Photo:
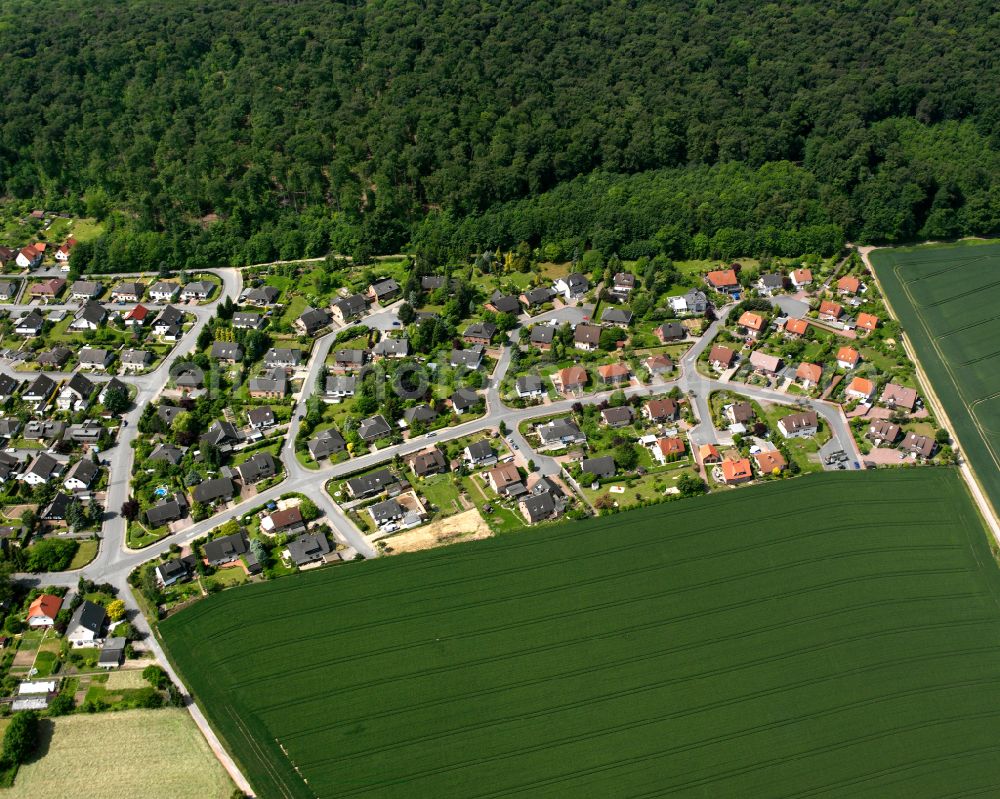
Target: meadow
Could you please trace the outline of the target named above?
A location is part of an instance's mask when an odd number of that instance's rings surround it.
[[[409,797],[766,796],[918,797],[996,792],[1000,783],[1000,578],[979,517],[957,472],[944,467],[812,476],[498,538],[287,577],[218,594],[160,623],[169,655],[261,797]]]
[[[132,710],[113,713],[72,715],[42,721],[41,730],[43,755],[19,768],[13,787],[3,790],[5,799],[126,799],[144,797],[170,797],[174,799],[229,799],[233,790],[232,781],[216,759],[187,711],[171,708],[155,710]]]
[[[954,428],[965,455],[996,511],[1000,511],[1000,311],[1000,244],[966,243],[958,245],[876,250],[869,256],[894,314],[902,324],[905,334]]]

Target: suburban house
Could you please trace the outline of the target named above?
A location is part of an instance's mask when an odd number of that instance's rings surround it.
[[[885,445],[889,446],[893,445],[899,436],[900,432],[900,426],[884,419],[875,419],[869,426],[865,436],[877,446]]]
[[[860,281],[856,276],[848,275],[837,280],[837,293],[843,296],[851,296],[855,295],[859,292],[861,285]]]
[[[317,461],[346,450],[346,443],[342,435],[336,429],[330,428],[320,432],[312,439],[308,442],[307,447],[312,458]]]
[[[15,325],[15,333],[19,335],[32,337],[37,336],[41,333],[44,325],[44,319],[40,313],[36,310],[32,310],[18,319]]]
[[[757,372],[764,375],[771,376],[775,375],[782,369],[782,361],[780,357],[764,353],[763,351],[755,350],[750,354],[749,361],[750,365]]]
[[[642,411],[643,415],[651,421],[658,422],[662,422],[676,419],[678,412],[678,404],[672,399],[665,398],[661,399],[651,399],[643,406]]]
[[[251,429],[258,430],[265,430],[275,425],[277,421],[275,414],[272,408],[268,406],[253,407],[247,411],[248,424]]]
[[[157,446],[148,457],[148,461],[164,461],[173,465],[178,465],[183,458],[184,450],[171,444],[164,443]]]
[[[180,296],[181,300],[186,302],[194,300],[199,301],[207,300],[211,295],[214,289],[214,284],[206,280],[198,280],[187,283],[181,292]]]
[[[96,646],[103,643],[103,632],[106,620],[106,613],[103,607],[88,600],[84,600],[77,608],[70,620],[65,635],[73,647]]]
[[[102,287],[99,282],[87,280],[77,280],[71,285],[70,292],[72,300],[84,301],[94,299],[101,293]]]
[[[257,399],[280,399],[287,395],[288,387],[288,381],[282,369],[277,368],[264,375],[250,379],[248,383],[248,392],[251,397]]]
[[[233,364],[242,361],[244,354],[242,346],[235,342],[217,341],[212,344],[210,351],[210,357],[219,362]]]
[[[128,642],[126,638],[121,636],[115,636],[106,639],[101,649],[97,662],[97,666],[108,670],[118,668],[124,663],[125,651]]]
[[[474,370],[478,369],[481,365],[484,354],[484,347],[480,344],[476,344],[464,349],[453,349],[450,354],[449,364],[454,368],[463,367]]]
[[[844,346],[839,349],[836,356],[837,362],[839,367],[846,370],[852,369],[857,365],[861,358],[860,353],[852,347]]]
[[[396,499],[390,498],[374,504],[368,507],[367,511],[378,529],[395,529],[396,525],[403,519],[406,513],[402,506]]]
[[[241,464],[235,467],[236,471],[244,485],[249,485],[274,476],[278,470],[278,464],[270,452],[257,452]]]
[[[696,289],[692,289],[683,295],[670,297],[669,301],[671,308],[675,314],[681,315],[690,314],[700,315],[706,312],[708,305],[708,300],[706,295],[703,291]]]
[[[630,372],[628,366],[622,363],[613,363],[598,367],[598,373],[600,378],[603,383],[611,385],[618,385],[629,382],[630,378]]]
[[[180,338],[182,332],[183,312],[168,304],[158,315],[153,323],[153,332],[158,336],[170,341],[175,341]]]
[[[335,300],[331,304],[331,311],[333,319],[337,321],[340,325],[345,325],[349,322],[359,317],[365,313],[368,307],[368,302],[363,294],[355,294]]]
[[[29,295],[33,298],[40,299],[54,299],[61,293],[66,284],[66,279],[55,277],[30,285],[28,291]]]
[[[301,364],[302,354],[300,349],[284,348],[271,348],[265,354],[264,359],[264,367],[271,369],[275,368],[292,369],[296,368]]]
[[[790,278],[793,285],[796,289],[801,289],[811,284],[812,282],[812,274],[810,269],[802,268],[792,271]]]
[[[586,371],[583,367],[577,366],[569,366],[553,374],[552,379],[554,385],[557,390],[563,393],[573,393],[581,391],[587,383],[588,376]]]
[[[440,473],[447,471],[448,465],[443,453],[436,447],[432,447],[428,449],[408,456],[407,461],[414,474],[418,477],[424,477]]]
[[[486,304],[486,309],[497,313],[507,313],[516,316],[520,313],[521,307],[518,297],[513,295],[503,295],[498,289],[492,293],[490,300]]]
[[[551,301],[555,295],[555,291],[550,287],[537,287],[523,292],[520,296],[520,301],[527,309],[533,309],[541,306]]]
[[[588,476],[596,480],[610,478],[616,475],[616,466],[613,457],[609,455],[582,460],[580,465],[582,478]]]
[[[483,402],[483,398],[474,390],[466,388],[458,388],[450,397],[450,404],[453,412],[459,415],[463,414],[468,410],[477,407]]]
[[[19,286],[19,282],[10,280],[6,280],[0,279],[0,301],[13,301],[17,295]]]
[[[633,274],[626,272],[617,272],[613,278],[610,293],[623,300],[627,300],[634,288],[637,280]]]
[[[501,496],[518,495],[526,492],[521,476],[516,466],[510,463],[496,465],[486,473],[486,480],[494,492]]]
[[[0,373],[0,402],[4,401],[15,393],[22,383],[9,375]]]
[[[448,282],[446,276],[436,275],[430,275],[421,277],[421,289],[425,291],[433,291],[444,288]]]
[[[216,447],[223,451],[228,451],[235,445],[243,441],[243,436],[232,423],[222,420],[216,420],[209,427],[205,433],[201,436],[200,441],[201,445]]]
[[[936,443],[933,438],[910,432],[905,435],[899,446],[899,449],[915,458],[929,458],[933,455],[936,448]]]
[[[529,341],[530,345],[544,351],[548,351],[553,343],[555,332],[555,328],[548,325],[536,325],[530,330]]]
[[[546,491],[536,494],[532,494],[519,499],[518,506],[522,515],[530,525],[553,517],[557,512],[557,505],[555,499],[551,493]]]
[[[25,246],[17,254],[15,261],[18,266],[22,268],[34,268],[41,264],[44,254],[44,245],[41,249],[35,244]]]
[[[261,531],[269,535],[274,535],[280,533],[297,533],[305,530],[305,524],[299,506],[276,510],[261,519],[260,526]]]
[[[579,323],[574,330],[574,345],[576,349],[587,351],[593,351],[599,348],[601,328],[597,326],[583,323]]]
[[[877,316],[866,313],[859,313],[856,322],[856,329],[869,334],[877,328],[879,320]]]
[[[391,487],[397,485],[400,481],[389,469],[380,469],[374,472],[349,479],[345,483],[345,489],[348,495],[355,499],[365,498],[379,494]]]
[[[622,329],[627,329],[632,320],[632,312],[627,309],[611,307],[604,310],[601,316],[601,325],[618,327]]]
[[[589,281],[582,274],[574,272],[555,280],[553,284],[553,290],[558,294],[562,295],[565,301],[569,302],[582,298],[589,289]]]
[[[498,329],[495,324],[488,322],[475,322],[467,327],[463,334],[463,339],[466,343],[487,346],[490,344]]]
[[[294,322],[294,328],[301,335],[311,336],[329,325],[331,321],[330,315],[324,310],[307,307]]]
[[[112,301],[119,303],[138,302],[141,298],[143,294],[143,284],[132,281],[123,281],[114,286],[112,290],[111,297]]]
[[[120,358],[123,369],[127,371],[140,371],[145,369],[152,363],[153,357],[151,352],[145,350],[128,349],[121,351]]]
[[[805,319],[795,318],[789,318],[785,324],[784,329],[784,334],[789,338],[796,338],[805,335],[808,330],[809,325]]]
[[[568,444],[586,442],[586,437],[575,422],[569,419],[553,419],[547,423],[536,425],[535,429],[543,446],[550,447]]]
[[[383,338],[373,347],[373,356],[377,358],[392,358],[397,359],[407,357],[409,350],[409,343],[407,338]]]
[[[189,580],[191,578],[194,566],[192,556],[184,558],[174,558],[167,561],[156,566],[155,570],[155,574],[157,582],[161,587],[165,587]]]
[[[93,301],[87,301],[76,313],[74,321],[71,323],[70,328],[76,331],[97,330],[104,322],[107,316],[105,309],[100,303]]]
[[[687,336],[687,332],[682,324],[675,322],[669,322],[661,325],[654,329],[653,332],[657,337],[661,344],[680,341],[684,340]]]
[[[43,593],[34,599],[30,605],[26,619],[28,626],[32,628],[49,627],[53,626],[57,615],[62,606],[62,598],[52,594]]]
[[[875,385],[872,381],[865,378],[858,377],[854,377],[845,390],[845,397],[849,399],[856,399],[862,402],[869,402],[873,397],[875,390]]]
[[[601,418],[603,423],[612,428],[618,428],[626,426],[632,423],[634,416],[631,406],[624,405],[623,406],[606,408],[601,411]]]
[[[149,315],[149,310],[141,304],[137,304],[123,315],[123,319],[126,326],[133,327],[139,327],[144,326]]]
[[[437,418],[438,414],[432,407],[425,403],[408,408],[403,411],[403,418],[408,425],[416,423],[420,423],[424,424],[432,422]]]
[[[334,401],[338,401],[355,395],[356,389],[357,377],[353,375],[336,374],[326,376],[325,384],[324,399]]]
[[[333,353],[333,364],[332,369],[337,372],[359,371],[366,361],[368,353],[368,350],[356,349],[339,349]]]
[[[784,438],[801,438],[814,436],[818,431],[818,417],[816,412],[811,411],[787,415],[779,420],[777,425]]]
[[[192,500],[206,505],[210,505],[220,500],[227,501],[233,497],[235,491],[233,481],[226,477],[206,479],[192,489]]]
[[[258,307],[270,307],[277,304],[281,292],[275,287],[267,285],[249,288],[243,290],[240,296],[240,302]]]
[[[758,473],[763,476],[770,474],[778,474],[783,471],[787,466],[787,462],[779,450],[768,450],[755,453],[752,456],[756,462]]]
[[[805,362],[801,362],[797,368],[796,373],[796,378],[804,389],[809,389],[818,385],[822,375],[822,366],[818,364]]]
[[[64,439],[82,443],[93,444],[99,441],[105,429],[100,423],[94,420],[87,420],[80,423],[70,425],[66,430],[64,435]]]
[[[39,441],[48,440],[55,441],[61,439],[66,429],[66,423],[62,421],[46,420],[31,420],[25,425],[23,436],[26,441]]]
[[[62,263],[66,263],[70,260],[71,252],[78,242],[75,238],[70,237],[58,248],[54,256],[57,261]]]
[[[742,334],[751,338],[757,338],[767,325],[767,321],[765,317],[759,314],[749,311],[745,311],[740,317],[737,324]]]
[[[835,321],[840,318],[843,312],[842,306],[835,302],[827,300],[821,301],[818,313],[820,319],[827,321]]]
[[[753,479],[753,473],[751,464],[749,460],[745,458],[741,458],[736,460],[723,460],[720,466],[723,482],[728,485],[738,484],[748,482]]]
[[[323,562],[333,550],[326,536],[320,532],[302,534],[287,543],[284,556],[300,568],[313,563]]]
[[[109,350],[103,348],[87,347],[83,347],[78,353],[78,359],[81,368],[87,368],[99,370],[105,370],[114,358],[114,354]]]
[[[358,428],[359,437],[366,442],[371,442],[390,435],[393,431],[382,415],[376,415],[365,419],[361,422]]]
[[[661,375],[672,371],[674,365],[672,360],[667,356],[661,354],[659,355],[652,355],[648,357],[643,361],[643,365],[652,376]]]
[[[264,318],[261,314],[254,312],[241,311],[233,313],[232,324],[234,329],[243,329],[260,330],[264,325]]]
[[[721,456],[717,448],[714,444],[704,444],[699,447],[698,456],[699,461],[703,464],[716,464],[721,462]]]
[[[88,458],[82,458],[73,465],[67,473],[63,485],[67,490],[75,492],[89,490],[100,471],[98,465]]]
[[[206,542],[203,546],[204,555],[209,564],[216,567],[225,564],[231,563],[249,551],[249,540],[245,532],[241,531]]]
[[[917,398],[917,393],[915,389],[898,385],[898,384],[889,383],[885,387],[880,397],[880,402],[891,408],[896,408],[912,412],[916,406]]]
[[[740,286],[735,269],[727,269],[725,270],[715,270],[708,272],[705,278],[708,285],[715,291],[733,296],[737,296],[740,292]]]
[[[487,439],[472,443],[465,447],[463,454],[463,458],[471,468],[476,468],[494,465],[497,461],[496,455]]]
[[[784,289],[785,280],[783,275],[774,273],[767,273],[760,276],[756,285],[761,295],[770,297]]]
[[[181,287],[178,283],[171,281],[158,281],[149,287],[148,292],[150,298],[154,301],[160,303],[168,303],[174,301],[178,295]]]
[[[686,449],[683,439],[676,437],[664,437],[656,440],[654,445],[650,449],[652,455],[658,463],[663,464],[673,461],[684,456]]]
[[[752,404],[747,401],[737,401],[725,407],[725,414],[728,420],[734,425],[744,425],[754,420],[755,416]]]
[[[52,395],[56,388],[56,383],[50,378],[43,374],[39,374],[24,390],[21,397],[24,401],[35,403],[39,405],[48,401]]]
[[[59,409],[65,411],[74,411],[83,410],[89,403],[90,399],[94,392],[95,386],[86,376],[80,373],[75,373],[71,379],[64,385],[57,398],[56,404]]]
[[[368,291],[368,296],[374,301],[381,305],[397,297],[401,293],[401,289],[398,283],[392,278],[387,278],[376,282],[370,285]]]
[[[709,353],[708,362],[716,371],[723,371],[731,368],[736,358],[736,353],[732,349],[719,345],[714,345]]]
[[[20,477],[22,481],[32,486],[45,484],[61,472],[61,464],[46,452],[39,452],[32,460]]]

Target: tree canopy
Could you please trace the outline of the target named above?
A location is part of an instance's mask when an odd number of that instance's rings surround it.
[[[128,0],[82,7],[68,0],[7,0],[0,12],[0,191],[13,198],[36,198],[49,208],[99,216],[108,224],[99,240],[81,243],[73,258],[81,271],[163,263],[174,268],[324,255],[331,250],[364,258],[412,243],[428,257],[441,260],[519,242],[570,250],[577,241],[610,253],[685,256],[830,251],[846,237],[875,242],[1000,230],[1000,62],[982,57],[996,42],[996,16],[984,1],[872,0],[749,4],[726,0],[668,4],[651,0],[457,0],[258,3],[251,0]]]

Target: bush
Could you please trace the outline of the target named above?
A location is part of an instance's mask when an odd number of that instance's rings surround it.
[[[31,572],[51,572],[64,570],[68,567],[78,548],[78,543],[73,540],[45,539],[29,547],[26,553],[25,568]]]
[[[38,742],[38,715],[33,711],[23,711],[14,714],[4,733],[2,747],[2,760],[9,766],[23,764],[36,749]]]
[[[49,705],[47,711],[49,716],[59,716],[71,713],[75,710],[75,703],[72,696],[65,694],[59,694]]]
[[[143,678],[149,682],[153,686],[158,689],[164,689],[170,682],[169,677],[165,671],[159,665],[149,665],[143,670],[142,674]]]

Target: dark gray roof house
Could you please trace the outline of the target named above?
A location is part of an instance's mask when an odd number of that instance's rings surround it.
[[[184,517],[187,507],[187,501],[183,494],[177,493],[173,498],[162,500],[145,511],[147,522],[155,528]]]
[[[460,388],[455,391],[450,398],[453,408],[457,413],[461,413],[479,404],[483,401],[481,396],[475,390],[464,388]]]
[[[523,497],[518,503],[523,515],[529,523],[534,523],[552,517],[556,510],[556,505],[555,500],[549,492],[544,492],[539,494]]]
[[[248,485],[273,476],[277,473],[278,466],[273,456],[268,452],[260,452],[251,456],[248,460],[236,467],[238,473],[243,483]]]
[[[296,319],[295,324],[296,329],[301,333],[305,335],[312,335],[323,328],[330,324],[330,315],[324,310],[307,307],[305,311]]]
[[[556,294],[551,287],[538,287],[525,291],[521,296],[521,300],[530,308],[539,306],[551,301]]]
[[[452,349],[450,356],[450,365],[453,367],[465,367],[471,369],[478,369],[482,361],[484,350],[482,344],[477,344],[462,350]]]
[[[212,540],[204,544],[203,548],[206,559],[211,565],[215,566],[234,561],[240,556],[248,552],[249,548],[249,540],[245,532],[240,531],[235,533]]]
[[[304,534],[289,542],[286,547],[289,559],[300,567],[312,563],[322,561],[332,550],[329,542],[325,535],[317,532]]]
[[[238,343],[232,342],[217,341],[213,343],[210,352],[210,357],[215,360],[223,361],[236,362],[242,361],[244,354],[242,346]]]
[[[36,359],[37,363],[44,367],[62,367],[69,359],[72,353],[68,348],[61,346],[56,346],[51,349],[43,352],[38,355]]]
[[[107,616],[104,607],[85,599],[77,608],[70,619],[66,632],[66,636],[72,643],[85,643],[101,637]]]
[[[371,505],[368,509],[368,511],[376,525],[380,526],[399,519],[403,517],[405,513],[401,505],[394,499],[388,499]]]
[[[200,440],[202,444],[212,445],[221,448],[229,447],[242,441],[242,436],[233,424],[227,421],[220,421],[216,420],[209,428],[206,433],[202,435]]]
[[[24,391],[21,398],[29,402],[40,402],[50,398],[56,387],[55,381],[43,374],[39,374]]]
[[[234,312],[232,320],[232,324],[235,329],[260,329],[264,323],[264,318],[261,314],[253,312]]]
[[[374,472],[347,480],[345,486],[348,493],[355,498],[361,498],[380,493],[400,481],[389,469],[381,469]]]
[[[552,344],[555,333],[555,328],[549,325],[536,325],[531,330],[529,340],[531,344],[538,346],[548,346]]]
[[[405,409],[403,414],[404,418],[409,425],[415,422],[427,423],[435,420],[438,415],[436,411],[427,404],[421,404],[419,405]]]
[[[363,420],[360,424],[358,430],[359,436],[365,441],[373,441],[391,434],[392,430],[382,415],[376,415]]]
[[[148,461],[165,461],[173,465],[178,465],[182,459],[183,455],[183,450],[178,447],[171,444],[159,444],[148,457]]]
[[[519,299],[515,296],[511,295],[503,295],[497,290],[492,294],[489,304],[497,313],[508,313],[516,315],[520,313],[521,307]]]
[[[609,307],[602,313],[601,320],[602,324],[621,326],[627,326],[631,323],[632,317],[632,313],[630,310],[616,307]]]
[[[343,437],[337,430],[331,428],[318,433],[307,445],[311,456],[317,461],[321,459],[345,450],[346,443]]]
[[[356,294],[338,299],[331,303],[331,307],[335,318],[342,323],[361,315],[366,311],[368,306],[366,298],[363,294]]]
[[[276,417],[272,408],[268,406],[252,407],[247,413],[248,421],[251,428],[256,429],[264,429],[276,425]]]
[[[604,456],[595,458],[586,459],[581,462],[581,471],[594,477],[599,479],[613,477],[616,472],[615,462],[612,456]]]
[[[195,501],[205,504],[210,504],[221,499],[229,500],[234,494],[234,486],[231,479],[223,477],[206,480],[194,487],[192,491],[192,496]]]
[[[496,455],[488,440],[482,440],[468,445],[465,449],[464,454],[466,460],[473,466],[488,463],[493,464],[496,460]]]

